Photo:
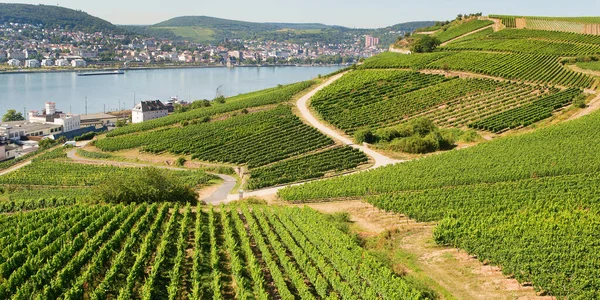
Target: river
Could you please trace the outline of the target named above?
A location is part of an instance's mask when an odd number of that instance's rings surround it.
[[[165,101],[176,95],[182,100],[214,99],[220,86],[220,93],[226,97],[249,92],[310,79],[333,72],[342,67],[264,67],[210,68],[160,69],[146,70],[128,70],[124,75],[80,76],[73,72],[13,74],[0,74],[0,115],[10,108],[19,111],[42,110],[45,102],[55,102],[57,110],[79,114],[85,114],[87,101],[87,113],[107,112],[123,108],[131,109],[137,101],[158,99]]]

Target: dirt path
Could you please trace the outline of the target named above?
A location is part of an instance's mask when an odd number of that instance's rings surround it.
[[[600,93],[598,93],[595,98],[590,101],[587,107],[583,109],[569,118],[568,120],[571,120],[579,118],[583,116],[588,115],[597,110],[600,109]]]
[[[374,240],[377,245],[385,244],[391,245],[392,249],[387,249],[394,264],[398,263],[410,274],[431,287],[439,293],[443,299],[553,299],[549,297],[538,297],[532,287],[521,286],[515,279],[510,279],[503,275],[500,268],[483,264],[462,250],[440,246],[435,243],[432,234],[435,223],[419,223],[412,220],[403,215],[381,211],[369,204],[360,201],[336,202],[308,204],[306,205],[324,213],[344,212],[349,213],[354,224],[352,229],[365,239]]]
[[[2,171],[0,171],[0,176],[10,173],[28,165],[31,164],[31,159],[13,166]]]
[[[465,37],[479,32],[485,30],[489,28],[493,28],[495,25],[496,24],[492,24],[478,29],[465,34],[458,37],[452,39],[440,44],[441,47],[445,46],[450,43],[454,41],[458,40]]]
[[[373,159],[374,163],[369,169],[372,169],[387,165],[404,162],[403,160],[399,160],[388,157],[380,153],[375,151],[364,145],[355,145],[352,140],[333,129],[322,123],[313,115],[309,108],[308,103],[310,99],[319,91],[331,84],[346,74],[346,72],[335,75],[324,83],[303,96],[295,103],[303,120],[308,124],[318,130],[322,133],[344,144],[360,150]],[[279,190],[289,186],[293,186],[302,184],[313,181],[308,181],[302,183],[286,185],[258,190],[244,193],[244,197],[274,198]],[[228,195],[227,201],[237,200],[239,196],[234,194],[232,195]],[[344,174],[343,176],[354,174],[365,170],[357,170],[359,171]]]

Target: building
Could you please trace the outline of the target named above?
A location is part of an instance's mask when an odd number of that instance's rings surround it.
[[[10,59],[7,63],[8,65],[13,67],[17,67],[21,66],[21,61],[17,59]]]
[[[41,66],[45,67],[49,67],[54,66],[54,61],[51,59],[43,59],[41,63]]]
[[[379,38],[374,37],[369,35],[366,35],[365,38],[365,47],[368,48],[379,44]]]
[[[82,59],[75,59],[71,61],[72,68],[73,67],[86,67],[86,61]]]
[[[83,58],[97,58],[98,56],[98,52],[97,50],[89,49],[83,49],[81,48],[76,51],[75,50],[76,55],[77,55]]]
[[[132,110],[132,123],[138,123],[158,118],[163,117],[168,115],[168,108],[159,100],[151,100],[149,101],[143,101],[135,106]]]
[[[59,59],[55,61],[55,66],[62,67],[66,67],[70,66],[70,64],[68,60],[66,59]]]
[[[26,57],[24,52],[19,50],[10,50],[6,53],[8,54],[7,57],[11,59],[24,60]]]
[[[28,68],[40,68],[40,62],[36,59],[30,59],[25,61],[25,67]]]
[[[88,126],[93,126],[97,127],[106,126],[114,126],[119,119],[124,119],[117,116],[109,114],[101,113],[94,114],[81,115],[81,126],[85,127]]]
[[[35,50],[29,49],[27,49],[23,51],[26,59],[32,59],[38,56],[38,52]]]
[[[66,114],[56,110],[54,102],[46,102],[45,106],[45,110],[41,115],[36,111],[30,111],[28,115],[30,123],[42,124],[51,125],[57,125],[60,129],[59,131],[53,130],[43,135],[58,133],[64,133],[76,130],[81,128],[81,120],[79,115],[70,114]]]
[[[11,144],[8,144],[0,143],[0,162],[14,158],[17,154],[17,150],[19,148]]]

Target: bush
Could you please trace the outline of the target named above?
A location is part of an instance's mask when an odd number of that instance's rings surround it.
[[[156,168],[145,168],[140,172],[136,172],[131,176],[122,180],[110,180],[96,187],[96,194],[99,201],[107,203],[149,203],[162,202],[197,203],[197,193],[190,187],[180,183],[171,175]]]
[[[366,143],[372,143],[376,142],[376,136],[374,135],[370,129],[363,129],[355,132],[354,137],[355,142],[359,144]]]
[[[432,152],[439,150],[440,148],[439,142],[437,138],[431,135],[423,137],[415,135],[410,137],[394,140],[389,146],[391,150],[416,154],[420,154]]]
[[[183,157],[179,157],[176,161],[176,165],[182,167],[180,166],[184,166],[184,165],[187,160]]]
[[[218,96],[220,97],[216,97],[213,101],[216,103],[218,103],[222,104],[226,102],[226,100],[224,96]]]

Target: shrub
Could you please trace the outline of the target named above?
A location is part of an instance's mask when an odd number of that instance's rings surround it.
[[[355,142],[359,144],[364,143],[372,143],[376,142],[376,137],[372,132],[370,129],[363,129],[355,132],[354,137]]]
[[[179,166],[184,166],[184,165],[187,160],[183,157],[179,157],[176,161],[176,165]]]
[[[167,202],[192,203],[196,203],[197,199],[197,193],[190,187],[181,183],[171,175],[156,168],[145,168],[140,172],[133,173],[133,175],[123,180],[110,180],[96,187],[96,195],[101,202],[112,203],[144,203]]]

